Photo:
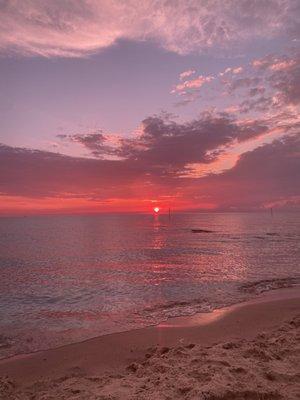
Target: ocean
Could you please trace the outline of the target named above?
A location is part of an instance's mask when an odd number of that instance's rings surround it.
[[[299,213],[275,212],[272,217],[269,212],[253,213],[190,213],[169,215],[116,214],[52,216],[6,217],[0,218],[0,358],[58,346],[102,335],[156,324],[170,317],[206,312],[251,298],[264,291],[300,283]],[[193,233],[192,229],[205,230]]]

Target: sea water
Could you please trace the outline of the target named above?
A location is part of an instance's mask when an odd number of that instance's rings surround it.
[[[297,284],[300,278],[299,213],[275,212],[273,216],[268,212],[253,213],[193,213],[165,215],[119,214],[15,217],[0,218],[0,357],[53,347],[105,334],[156,324],[170,317],[205,312],[250,298],[263,291]],[[192,228],[210,232],[192,232]]]

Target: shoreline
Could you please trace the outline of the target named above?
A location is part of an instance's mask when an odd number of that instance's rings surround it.
[[[255,298],[232,306],[214,310],[210,313],[199,313],[192,316],[176,317],[170,319],[157,325],[118,333],[109,334],[47,350],[15,356],[0,360],[0,376],[7,376],[19,387],[27,386],[41,380],[54,380],[77,371],[81,374],[90,374],[97,375],[109,372],[118,373],[122,372],[130,363],[142,361],[150,348],[161,348],[192,344],[204,346],[212,346],[227,341],[240,339],[251,340],[258,334],[273,329],[293,317],[300,314],[300,292],[299,287],[284,289],[279,289],[263,293]]]
[[[53,350],[68,346],[87,342],[87,341],[111,335],[160,326],[161,327],[165,324],[171,326],[173,321],[179,321],[182,319],[189,327],[192,321],[196,320],[199,325],[201,320],[209,322],[215,318],[218,314],[222,313],[226,310],[232,310],[240,305],[249,304],[253,302],[257,302],[266,297],[270,298],[275,295],[277,300],[281,295],[290,297],[294,291],[297,297],[298,291],[300,294],[300,281],[299,277],[293,277],[291,278],[280,278],[273,280],[264,280],[252,283],[251,282],[251,287],[253,286],[252,296],[247,298],[237,300],[226,305],[219,306],[209,311],[197,311],[184,313],[180,313],[171,317],[166,317],[158,322],[147,325],[127,328],[122,329],[105,333],[100,333],[83,338],[47,347],[47,346],[34,349],[22,352],[15,353],[0,357],[0,364],[6,360],[21,358],[37,353]],[[261,290],[260,292],[255,292],[255,286],[268,283],[270,282],[277,284],[279,281],[279,285],[271,288]],[[284,293],[287,289],[287,294]]]
[[[255,304],[271,300],[278,300],[287,298],[300,297],[300,283],[294,285],[291,287],[280,287],[264,291],[258,294],[254,297],[214,309],[211,311],[202,311],[191,314],[186,314],[168,317],[157,323],[145,326],[101,334],[76,341],[52,347],[39,349],[32,351],[10,355],[9,356],[0,358],[0,364],[12,359],[21,359],[39,353],[57,350],[69,346],[82,344],[92,340],[96,340],[108,336],[129,333],[133,331],[138,331],[156,327],[158,328],[186,326],[184,327],[207,324],[226,314],[231,312],[238,308],[254,303]]]

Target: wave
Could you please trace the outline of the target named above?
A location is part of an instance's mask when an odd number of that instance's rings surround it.
[[[125,331],[158,324],[170,318],[175,317],[194,315],[198,313],[208,313],[214,310],[233,305],[250,299],[264,292],[284,288],[289,288],[300,284],[300,276],[287,278],[269,279],[245,283],[240,283],[231,288],[230,296],[228,292],[223,294],[216,292],[211,296],[195,298],[188,300],[181,300],[155,304],[135,312],[119,324],[106,325],[105,329],[101,329],[96,331],[91,331],[87,334],[86,330],[81,334],[76,328],[71,336],[72,330],[68,332],[59,334],[61,336],[42,336],[40,331],[36,331],[34,335],[32,331],[22,330],[16,333],[12,336],[4,334],[0,334],[0,359],[12,356],[12,355],[28,353],[47,348],[54,348],[61,345],[80,341],[97,336],[117,332]],[[101,315],[85,315],[85,319],[90,320],[101,320]],[[115,315],[115,319],[118,320],[118,315]],[[69,315],[62,314],[64,317]],[[43,341],[39,340],[43,337]]]
[[[147,307],[137,313],[150,316],[158,321],[167,317],[168,318],[177,316],[192,315],[199,312],[210,312],[214,310],[248,300],[264,292],[285,288],[290,288],[296,285],[300,285],[300,277],[290,277],[288,278],[282,278],[268,279],[245,283],[239,285],[233,291],[231,296],[226,295],[222,296],[217,296],[213,298],[196,298],[189,300],[173,301],[164,303],[156,304],[150,307]]]
[[[284,288],[290,288],[294,286],[295,285],[300,284],[300,277],[288,277],[290,278],[285,278],[271,279],[263,280],[247,283],[244,284],[239,287],[240,290],[246,293],[253,294],[259,294],[268,291]]]
[[[167,303],[154,305],[153,307],[148,307],[144,309],[144,311],[149,312],[154,312],[170,310],[170,309],[196,305],[200,305],[207,308],[211,308],[208,303],[206,299],[192,299],[194,300],[180,301],[169,302]]]

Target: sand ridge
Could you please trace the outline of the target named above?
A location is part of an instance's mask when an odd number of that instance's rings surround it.
[[[208,346],[190,343],[169,347],[153,347],[148,349],[144,358],[138,362],[128,364],[124,371],[116,374],[108,373],[97,376],[88,375],[81,368],[74,368],[67,374],[57,379],[40,381],[26,388],[19,389],[9,378],[2,376],[0,386],[0,398],[4,400],[136,400],[169,400],[173,399],[204,400],[263,400],[280,399],[295,400],[300,398],[300,315],[292,318],[277,328],[258,335],[252,340],[240,339]]]

